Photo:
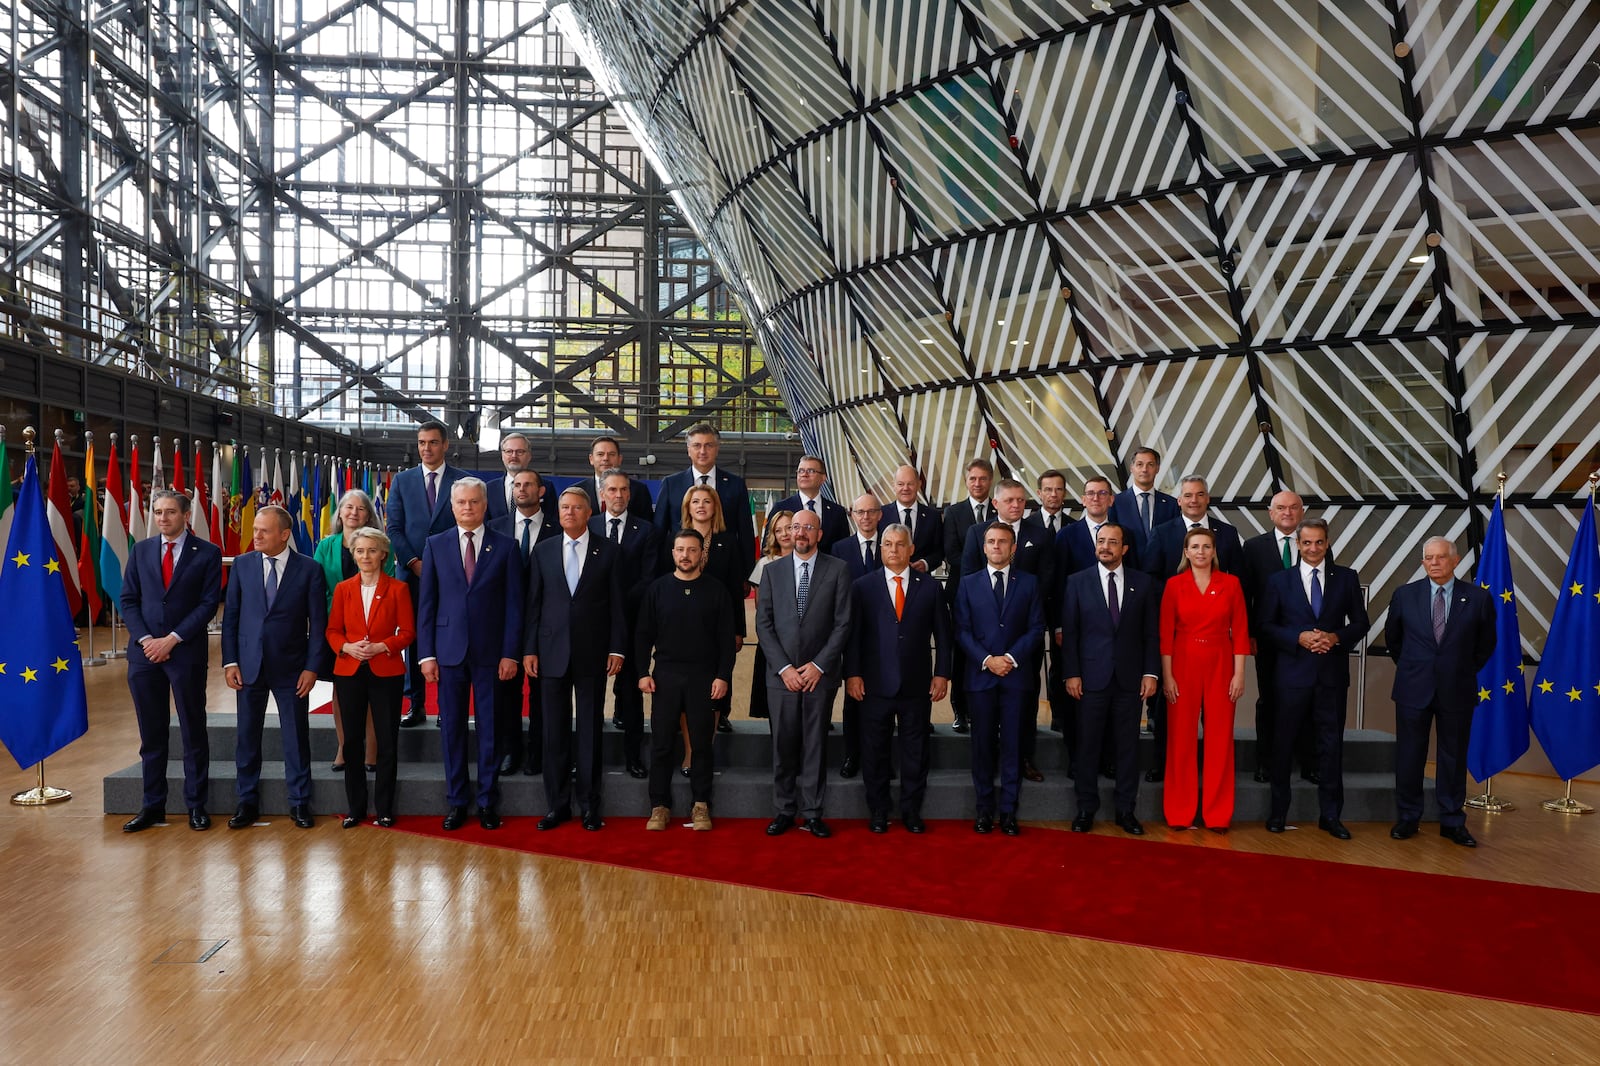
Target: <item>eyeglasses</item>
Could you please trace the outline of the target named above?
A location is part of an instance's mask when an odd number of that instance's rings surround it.
[[[823,474],[822,469],[812,468],[797,468],[797,475],[819,475]]]
[[[1089,497],[1112,496],[1111,492],[1107,490],[1086,490],[1083,494],[1084,496]]]

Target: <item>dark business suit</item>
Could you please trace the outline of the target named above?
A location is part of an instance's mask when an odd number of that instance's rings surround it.
[[[544,783],[549,814],[570,815],[573,797],[573,769],[576,764],[576,796],[581,814],[599,816],[602,787],[602,731],[608,656],[628,654],[624,576],[620,550],[615,545],[586,531],[582,568],[575,588],[569,590],[565,570],[568,540],[564,533],[535,547],[533,563],[529,571],[523,654],[538,656],[538,677],[544,705]]]
[[[875,533],[871,542],[873,562],[868,566],[863,544],[858,534],[854,533],[834,544],[831,554],[845,563],[848,569],[848,580],[853,584],[864,575],[881,570],[881,538]],[[861,756],[861,739],[860,704],[846,693],[842,702],[841,720],[842,744],[842,759],[846,762],[859,763]]]
[[[386,531],[389,536],[397,575],[405,578],[413,604],[420,604],[420,577],[409,569],[411,561],[421,559],[429,537],[454,527],[453,510],[450,503],[450,486],[457,480],[468,475],[465,471],[447,464],[440,469],[434,507],[427,504],[425,469],[421,464],[396,473],[392,481],[386,504]],[[420,644],[414,645],[409,660],[407,693],[413,707],[420,712],[426,707],[426,688],[420,669]],[[491,484],[488,494],[491,510],[496,496],[496,489]]]
[[[495,711],[497,758],[502,760],[510,756],[514,765],[520,764],[528,775],[541,773],[543,764],[543,724],[542,699],[539,682],[520,671],[511,681],[497,681]],[[531,535],[527,551],[522,550],[520,512],[513,513],[486,520],[485,527],[512,539],[521,555],[524,576],[531,567],[533,547],[562,533],[558,523],[541,509],[538,527]],[[523,729],[523,709],[527,714],[527,733],[525,739]]]
[[[968,531],[980,522],[970,495],[946,507],[942,515],[943,549],[947,572],[945,583],[945,599],[953,611],[963,569],[963,557]],[[951,686],[951,703],[953,712],[957,718],[965,717],[968,711],[965,685],[957,683]],[[956,678],[963,676],[965,671],[965,654],[958,640],[954,647],[952,669]],[[982,522],[986,522],[994,516],[992,501],[986,500],[981,504]]]
[[[447,804],[454,809],[469,806],[467,727],[469,705],[475,709],[478,776],[477,801],[480,811],[497,811],[499,799],[495,701],[501,659],[520,660],[523,572],[520,551],[510,538],[481,526],[475,539],[475,572],[471,583],[467,579],[456,525],[426,540],[417,613],[417,658],[438,660],[438,693],[442,755],[447,779]]]
[[[654,524],[654,508],[649,490],[643,481],[629,477],[630,495],[627,513],[635,517],[648,526]],[[577,484],[584,489],[590,500],[592,513],[597,516],[603,513],[606,509],[603,501],[598,494],[595,477],[591,476],[580,480]]]
[[[945,560],[943,521],[940,512],[927,504],[919,502],[912,506],[912,563],[923,562],[931,575]],[[881,509],[880,532],[892,524],[904,524],[904,506],[897,501],[892,501]]]
[[[321,566],[307,556],[290,550],[281,566],[278,588],[270,609],[266,604],[264,582],[267,558],[258,551],[245,552],[234,560],[226,593],[222,630],[223,665],[238,664],[243,687],[236,692],[237,720],[236,758],[238,803],[258,807],[264,720],[269,695],[275,700],[280,724],[288,798],[292,807],[311,803],[309,724],[309,696],[295,695],[301,672],[327,673],[330,658],[325,637],[328,595]]]
[[[168,739],[171,707],[176,710],[183,745],[185,807],[190,810],[207,805],[209,786],[209,743],[206,728],[206,675],[209,652],[206,629],[221,599],[221,550],[189,533],[176,553],[171,587],[164,586],[162,560],[165,540],[159,534],[132,546],[119,605],[129,634],[127,678],[139,728],[145,809],[164,810],[167,802]],[[146,637],[163,637],[174,632],[180,639],[167,661],[157,664],[147,660],[140,643]]]
[[[855,528],[847,508],[824,497],[819,497],[816,502],[820,505],[819,520],[821,524],[819,551],[828,552],[840,541],[854,535]],[[804,502],[798,493],[773,503],[769,510],[769,517],[784,512],[794,513],[804,509]]]
[[[988,567],[963,577],[958,588],[954,614],[957,638],[967,658],[963,679],[972,718],[971,764],[979,817],[996,813],[995,779],[997,764],[1000,778],[998,809],[1001,815],[1016,814],[1020,789],[1023,727],[1037,712],[1037,662],[1044,625],[1043,595],[1035,577],[1010,566],[1002,601],[997,603]],[[1009,654],[1017,667],[1003,678],[982,669],[985,658]]]
[[[843,678],[843,659],[851,623],[851,589],[845,563],[818,550],[808,562],[811,567],[806,610],[802,617],[797,604],[796,567],[801,561],[792,553],[766,565],[758,591],[755,618],[757,637],[766,654],[768,668],[767,685],[773,749],[775,807],[778,814],[813,819],[822,815],[826,781],[825,744],[833,697]],[[799,670],[813,661],[823,675],[815,691],[790,692],[779,676],[786,666]]]
[[[720,466],[716,466],[714,485],[721,504],[725,528],[732,534],[736,558],[741,567],[740,576],[744,579],[754,567],[756,548],[752,511],[747,487],[743,479]],[[672,535],[680,528],[683,496],[699,481],[699,475],[690,468],[670,475],[662,481],[654,516],[654,523],[664,550],[669,550]],[[736,606],[742,601],[743,592],[734,597]]]
[[[930,689],[933,677],[949,678],[953,624],[936,579],[908,568],[903,580],[904,597],[902,613],[897,619],[890,583],[880,568],[855,580],[852,587],[852,621],[845,653],[845,677],[861,677],[865,693],[860,705],[862,774],[869,811],[887,818],[890,801],[890,739],[898,727],[897,758],[901,783],[900,810],[903,817],[920,818],[929,769]]]
[[[1289,534],[1291,566],[1285,568],[1276,530],[1269,531],[1244,541],[1241,552],[1241,580],[1252,638],[1256,643],[1255,666],[1258,691],[1255,714],[1257,766],[1267,772],[1273,760],[1275,715],[1273,706],[1274,672],[1278,654],[1272,642],[1263,638],[1259,630],[1260,604],[1267,582],[1276,574],[1292,567],[1299,557],[1294,534]],[[1318,733],[1315,729],[1302,730],[1293,753],[1303,776],[1313,771],[1317,765],[1316,748]],[[1325,561],[1330,566],[1336,561],[1331,547]]]
[[[1318,575],[1322,590],[1321,611],[1313,611],[1299,566],[1286,570],[1281,568],[1267,579],[1258,605],[1258,649],[1270,643],[1276,656],[1273,678],[1274,717],[1269,821],[1283,822],[1289,813],[1291,760],[1301,731],[1314,731],[1317,757],[1319,808],[1321,819],[1336,821],[1342,816],[1342,747],[1349,679],[1349,656],[1366,634],[1370,625],[1356,571],[1322,562]],[[1314,653],[1298,645],[1300,635],[1311,628],[1335,634],[1339,643],[1328,653]]]
[[[1161,674],[1159,635],[1160,583],[1154,578],[1123,563],[1116,571],[1119,609],[1117,622],[1113,624],[1100,565],[1074,573],[1065,582],[1060,611],[1062,678],[1079,677],[1084,688],[1077,712],[1076,787],[1079,814],[1095,815],[1100,804],[1097,771],[1108,736],[1115,767],[1115,808],[1118,818],[1133,814],[1137,799],[1137,747],[1141,705],[1140,688],[1147,675],[1159,681]]]
[[[1181,516],[1181,509],[1176,499],[1169,494],[1155,490],[1151,491],[1152,522],[1147,528],[1140,513],[1140,490],[1135,486],[1130,485],[1114,497],[1110,514],[1113,521],[1133,531],[1134,535],[1130,537],[1130,549],[1142,548],[1146,546],[1155,527]]]
[[[1434,583],[1426,578],[1405,585],[1393,596],[1385,628],[1386,644],[1396,663],[1392,695],[1396,708],[1396,800],[1400,821],[1419,821],[1423,811],[1423,772],[1428,750],[1430,724],[1437,723],[1436,794],[1442,828],[1464,826],[1466,760],[1472,717],[1478,701],[1476,675],[1493,653],[1497,637],[1491,593],[1458,578],[1453,582],[1442,640],[1435,640],[1430,612]]]
[[[509,516],[517,510],[509,498],[508,475],[502,473],[497,475],[484,477],[488,497],[487,520],[491,521]],[[540,509],[549,525],[558,527],[558,492],[551,488],[549,480],[541,475],[541,483],[545,488],[540,504]]]
[[[621,543],[611,536],[613,516],[602,510],[591,518],[589,528],[591,536],[608,540],[619,547],[624,595],[621,607],[625,623],[626,643],[623,649],[631,649],[643,596],[655,576],[656,562],[660,554],[656,529],[652,523],[629,512],[619,518],[616,527]],[[643,693],[638,688],[640,664],[634,655],[628,655],[613,683],[614,715],[621,720],[624,736],[624,759],[626,766],[642,765],[642,746],[644,723]]]

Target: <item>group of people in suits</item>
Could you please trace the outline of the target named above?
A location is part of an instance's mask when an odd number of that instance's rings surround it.
[[[420,463],[394,478],[386,532],[373,526],[371,501],[348,501],[357,529],[336,531],[310,560],[291,550],[289,515],[274,506],[258,511],[251,550],[235,561],[223,616],[224,678],[239,693],[238,807],[229,827],[253,825],[259,812],[262,721],[269,696],[278,701],[292,819],[312,826],[307,707],[317,677],[334,678],[350,827],[366,816],[369,769],[379,823],[394,821],[396,732],[425,720],[427,684],[436,687],[447,788],[446,828],[500,826],[499,776],[519,769],[544,776],[547,830],[577,817],[588,830],[602,828],[602,710],[611,684],[628,773],[650,781],[652,830],[669,823],[675,737],[682,735],[695,829],[710,829],[713,733],[726,727],[733,658],[743,640],[746,582],[758,579],[755,622],[774,761],[774,837],[798,826],[825,838],[826,742],[838,689],[845,689],[843,777],[862,774],[873,832],[888,831],[894,777],[903,827],[922,833],[932,702],[951,698],[958,732],[971,732],[977,832],[1017,835],[1022,780],[1043,780],[1032,761],[1041,684],[1066,740],[1079,804],[1073,830],[1090,831],[1099,808],[1098,775],[1111,772],[1116,824],[1134,835],[1140,719],[1149,718],[1160,754],[1146,781],[1164,781],[1163,813],[1170,828],[1227,830],[1233,816],[1233,709],[1244,690],[1244,658],[1256,656],[1259,776],[1273,787],[1268,830],[1285,830],[1294,765],[1318,784],[1320,828],[1343,840],[1341,754],[1349,653],[1370,626],[1356,573],[1334,564],[1329,528],[1288,491],[1271,500],[1272,530],[1248,541],[1212,514],[1204,477],[1182,477],[1176,497],[1155,489],[1161,456],[1137,449],[1124,491],[1095,476],[1082,487],[1082,517],[1069,519],[1065,475],[1041,473],[1032,514],[1027,489],[979,458],[964,471],[968,496],[939,511],[925,503],[917,470],[897,469],[890,502],[866,493],[846,508],[824,496],[825,462],[806,454],[795,471],[799,491],[770,510],[776,542],[751,574],[756,547],[747,486],[717,463],[721,435],[707,423],[688,431],[689,467],[666,478],[653,509],[646,488],[620,470],[620,445],[604,436],[590,448],[594,474],[549,500],[523,435],[502,440],[504,475],[487,482],[448,465],[446,427],[426,422],[416,436]],[[168,700],[180,719],[190,826],[208,828],[204,635],[221,595],[219,551],[186,533],[187,497],[162,491],[151,502],[159,537],[137,544],[122,598],[131,636],[129,681],[140,723],[146,796],[129,832],[157,823],[165,810]],[[1417,832],[1429,728],[1437,725],[1440,822],[1450,840],[1473,845],[1461,814],[1473,675],[1494,648],[1493,610],[1479,589],[1453,578],[1458,555],[1445,537],[1424,546],[1425,578],[1396,593],[1387,635],[1396,659],[1398,840]],[[651,695],[652,749],[643,754],[644,695]]]

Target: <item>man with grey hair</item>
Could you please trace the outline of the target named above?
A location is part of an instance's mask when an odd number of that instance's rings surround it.
[[[843,561],[848,569],[848,579],[852,583],[866,574],[879,570],[881,545],[878,529],[882,514],[882,506],[874,494],[868,493],[857,497],[849,514],[857,533],[838,540],[832,545],[831,554]],[[861,738],[859,715],[859,701],[847,691],[842,706],[843,755],[840,776],[847,779],[855,777],[860,768]],[[829,552],[824,538],[818,550]]]

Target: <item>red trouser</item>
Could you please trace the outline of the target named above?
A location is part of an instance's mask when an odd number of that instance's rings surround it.
[[[1230,644],[1183,641],[1174,649],[1172,670],[1179,698],[1168,704],[1168,745],[1164,787],[1164,815],[1169,826],[1189,826],[1195,822],[1198,796],[1203,823],[1209,827],[1227,827],[1234,811],[1234,705],[1227,692],[1233,675],[1234,657]],[[1204,779],[1200,783],[1197,756],[1199,725],[1203,713],[1205,726]]]

